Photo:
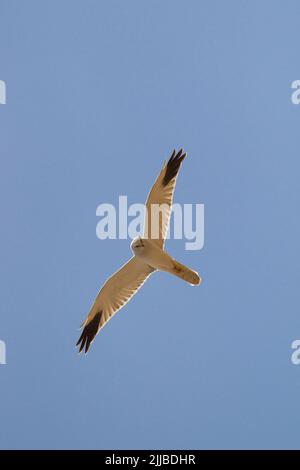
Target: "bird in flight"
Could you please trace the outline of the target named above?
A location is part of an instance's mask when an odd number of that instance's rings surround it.
[[[126,263],[106,281],[100,290],[86,318],[81,326],[82,332],[77,344],[80,353],[83,349],[86,354],[94,338],[112,316],[128,302],[154,271],[164,271],[177,276],[192,285],[200,285],[201,279],[197,273],[172,258],[164,249],[164,244],[169,224],[174,190],[179,169],[186,155],[181,148],[178,153],[174,150],[167,163],[165,162],[147,198],[146,204],[144,230],[143,236],[132,241],[131,248],[133,255],[130,260]]]

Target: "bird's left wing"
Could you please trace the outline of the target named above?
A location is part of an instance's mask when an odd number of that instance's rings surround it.
[[[89,313],[82,325],[83,330],[77,344],[80,353],[84,348],[87,353],[91,343],[99,331],[115,313],[119,310],[128,302],[154,270],[153,268],[134,256],[107,280],[99,292]]]
[[[163,248],[168,229],[173,199],[173,195],[176,183],[177,176],[180,166],[186,155],[181,148],[178,153],[174,150],[167,163],[165,163],[152,188],[147,198],[146,205],[145,223],[144,232],[144,238],[149,238],[161,248]]]

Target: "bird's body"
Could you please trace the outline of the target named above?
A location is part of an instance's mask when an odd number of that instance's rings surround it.
[[[134,256],[106,281],[100,290],[92,306],[88,315],[82,325],[83,331],[77,343],[79,350],[87,352],[91,343],[99,331],[115,313],[125,305],[143,284],[150,275],[157,270],[167,272],[176,276],[193,285],[200,284],[201,279],[197,273],[172,258],[164,249],[164,243],[166,236],[170,217],[173,195],[178,171],[182,162],[186,155],[181,149],[177,154],[173,152],[167,164],[164,165],[147,198],[144,236],[136,239],[130,244]],[[154,216],[157,206],[163,209],[161,216]]]
[[[177,276],[189,283],[193,285],[196,285],[200,283],[200,279],[197,273],[191,270],[177,261],[172,258],[169,254],[150,239],[138,238],[132,242],[131,247],[133,252],[135,256],[141,259],[146,265],[151,266],[155,270],[164,271]]]
[[[150,239],[138,238],[132,242],[131,247],[134,255],[139,258],[154,269],[163,270],[170,269],[172,264],[170,256],[162,249],[155,243],[153,243]],[[141,243],[142,245],[138,244]],[[137,248],[134,247],[137,246]]]

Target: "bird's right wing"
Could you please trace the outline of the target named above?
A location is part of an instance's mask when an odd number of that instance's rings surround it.
[[[162,249],[167,235],[173,199],[173,195],[176,183],[177,176],[180,166],[186,155],[182,149],[176,154],[175,149],[173,152],[167,163],[165,163],[152,188],[147,198],[146,205],[145,224],[143,237],[150,239]]]
[[[91,343],[99,331],[115,313],[123,307],[127,303],[143,284],[149,276],[154,270],[153,268],[134,256],[107,280],[99,292],[89,313],[82,325],[83,331],[77,343],[80,353],[84,348],[87,353]]]

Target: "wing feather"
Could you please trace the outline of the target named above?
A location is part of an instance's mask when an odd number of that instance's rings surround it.
[[[162,249],[167,233],[169,224],[174,191],[178,172],[182,162],[186,156],[182,148],[178,153],[174,150],[167,163],[165,163],[152,188],[147,198],[146,207],[144,237],[153,240]]]
[[[89,313],[82,325],[83,330],[77,344],[80,353],[84,348],[86,353],[92,342],[99,331],[117,311],[121,309],[133,296],[139,289],[154,270],[154,269],[146,264],[141,260],[134,256],[107,280],[99,292]]]

